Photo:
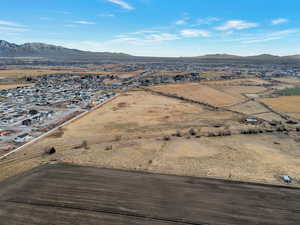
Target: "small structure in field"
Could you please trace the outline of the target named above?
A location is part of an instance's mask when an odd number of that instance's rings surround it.
[[[250,118],[246,118],[245,122],[249,124],[257,124],[258,122],[259,121],[255,118],[249,117]]]
[[[165,141],[170,141],[171,139],[172,138],[168,135],[165,135],[163,139]]]
[[[56,149],[53,147],[51,147],[45,150],[45,154],[50,155],[52,155],[56,153]]]
[[[283,181],[287,184],[291,184],[293,181],[293,180],[290,176],[286,175],[285,175],[281,177]]]

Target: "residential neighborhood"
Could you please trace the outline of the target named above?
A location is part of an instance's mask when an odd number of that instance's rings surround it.
[[[0,149],[8,151],[15,148],[32,139],[39,136],[52,129],[57,125],[87,111],[110,98],[116,94],[104,92],[101,88],[101,79],[96,77],[92,81],[88,79],[68,79],[70,75],[52,75],[50,76],[43,76],[37,79],[36,83],[31,86],[19,87],[0,91],[1,98],[6,100],[0,102],[0,137]],[[62,83],[60,80],[65,79]]]

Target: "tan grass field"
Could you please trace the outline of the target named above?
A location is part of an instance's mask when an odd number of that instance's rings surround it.
[[[300,83],[300,79],[292,77],[286,77],[282,78],[275,78],[273,79],[278,81],[287,83],[292,84],[298,84]]]
[[[266,135],[258,135],[256,136],[244,136],[226,137],[217,139],[213,138],[204,138],[200,140],[196,139],[183,141],[178,139],[168,143],[156,158],[150,168],[155,172],[166,171],[170,173],[179,173],[185,175],[214,177],[238,180],[278,183],[278,177],[283,174],[290,174],[293,176],[298,177],[300,162],[298,158],[300,154],[297,148],[300,145],[288,138],[279,138],[280,145],[276,146],[273,142],[278,142],[278,137]]]
[[[257,78],[238,78],[240,79],[224,80],[218,80],[204,81],[202,82],[203,84],[212,85],[232,86],[240,86],[244,84],[260,85],[261,84],[267,84],[270,82]]]
[[[229,109],[250,115],[256,114],[258,113],[269,112],[269,110],[262,105],[258,103],[253,101],[250,101],[243,104],[231,107],[229,107]]]
[[[57,69],[48,69],[50,70],[44,69],[16,69],[0,70],[0,77],[15,78],[29,77],[33,77],[43,75],[65,73],[69,74],[72,73],[76,75],[92,74],[99,75],[118,75],[121,77],[130,77],[139,75],[143,70],[136,71],[132,72],[115,72],[95,71],[90,71],[87,69],[73,68],[75,69],[61,69],[63,70]]]
[[[51,135],[43,139],[19,153],[11,157],[14,158],[22,158],[37,154],[39,158],[32,161],[42,163],[44,160],[41,155],[46,147],[54,146],[59,150],[59,155],[63,160],[72,161],[75,155],[79,154],[77,160],[87,163],[90,159],[88,161],[84,160],[85,153],[81,154],[83,150],[73,150],[73,148],[81,144],[84,140],[87,141],[91,152],[102,154],[97,160],[109,162],[109,158],[103,158],[106,154],[119,153],[113,157],[120,157],[124,154],[129,158],[124,158],[120,161],[111,159],[113,163],[119,165],[124,163],[124,168],[135,166],[141,162],[134,157],[145,157],[147,154],[154,153],[160,148],[162,143],[155,140],[158,138],[162,138],[166,135],[169,135],[177,130],[185,130],[194,127],[212,126],[212,123],[225,123],[229,120],[231,124],[240,119],[230,112],[213,112],[203,109],[197,105],[191,104],[174,99],[151,94],[147,92],[139,92],[135,91],[124,95],[105,105],[101,108],[89,114],[83,118],[63,128],[63,132],[58,135]],[[3,176],[7,176],[15,171],[14,169],[10,170],[11,165],[9,164],[8,170],[3,169]],[[105,147],[114,145],[113,152],[104,151]],[[26,164],[21,163],[17,163],[17,168],[23,168]],[[117,150],[118,148],[126,146],[128,151]],[[68,156],[72,159],[67,160]],[[159,146],[154,148],[152,146]],[[2,168],[0,161],[0,167]]]
[[[262,92],[267,90],[266,88],[258,86],[229,86],[219,85],[215,85],[211,87],[236,97],[237,96],[241,96],[241,98],[243,98],[245,97],[241,95],[244,94],[254,94]]]
[[[266,113],[264,113],[256,115],[254,115],[258,118],[268,121],[274,121],[272,120],[279,121],[283,121],[281,122],[286,121],[278,115],[274,113],[270,112]]]
[[[124,94],[84,117],[66,126],[61,130],[41,140],[35,144],[8,158],[0,163],[0,180],[53,160],[91,166],[145,171],[202,177],[209,177],[248,181],[253,181],[277,184],[282,184],[278,177],[282,175],[288,175],[299,178],[300,170],[299,150],[300,144],[285,135],[270,134],[252,135],[237,135],[226,137],[203,137],[199,138],[186,136],[180,137],[171,137],[170,141],[164,140],[165,135],[169,135],[178,130],[185,132],[192,127],[201,131],[208,130],[217,123],[234,127],[239,125],[240,118],[236,115],[228,112],[222,112],[208,111],[200,106],[142,91],[137,91]],[[48,147],[55,147],[58,152],[52,156],[47,156],[42,153]],[[82,147],[83,140],[87,142],[87,148]]]
[[[276,110],[289,114],[298,118],[300,118],[300,96],[280,96],[282,97],[274,98],[269,98],[259,99],[263,102],[269,105]]]
[[[244,100],[238,96],[236,97],[230,95],[208,86],[199,84],[197,83],[188,83],[186,84],[173,84],[161,86],[155,86],[150,88],[153,90],[159,91],[167,93],[176,94],[179,96],[182,96],[187,98],[199,101],[210,104],[216,106],[226,106],[238,103]]]

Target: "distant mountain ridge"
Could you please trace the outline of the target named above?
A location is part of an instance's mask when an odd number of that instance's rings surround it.
[[[121,53],[99,52],[95,52],[83,51],[75,49],[71,49],[59,46],[41,43],[27,43],[19,45],[2,40],[0,40],[0,56],[3,57],[60,57],[58,58],[65,57],[121,57],[128,57],[131,55]]]
[[[300,62],[300,55],[283,56],[279,56],[264,54],[253,56],[241,56],[226,54],[211,54],[202,56],[194,57],[140,57],[122,53],[100,52],[96,52],[84,51],[75,49],[71,49],[59,46],[41,43],[26,43],[20,45],[8,42],[4,40],[0,40],[0,57],[35,57],[56,58],[65,59],[69,58],[76,59],[83,59],[87,60],[92,59],[132,59],[134,60],[141,59],[139,60],[146,59],[164,58],[169,59],[182,59],[207,60],[211,61],[215,60],[220,61],[224,60],[225,61],[257,61],[264,62],[262,61],[271,62],[273,61],[278,62]]]
[[[281,60],[296,59],[294,60],[300,59],[300,55],[281,56],[279,56],[268,54],[263,54],[251,56],[241,56],[225,54],[208,54],[210,55],[199,56],[199,58],[208,59],[240,59],[259,60],[278,60],[283,59]]]

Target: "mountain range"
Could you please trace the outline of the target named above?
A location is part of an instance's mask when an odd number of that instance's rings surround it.
[[[0,57],[37,57],[56,58],[73,57],[77,58],[84,57],[89,57],[87,58],[93,57],[97,58],[98,57],[129,57],[130,55],[125,54],[121,53],[99,52],[92,52],[66,48],[60,46],[52,45],[41,43],[27,43],[19,45],[2,40],[0,40]]]
[[[142,58],[146,59],[147,57],[141,57],[137,57],[127,54],[122,53],[100,52],[96,52],[84,51],[75,49],[71,49],[59,46],[46,44],[42,43],[27,43],[19,45],[2,40],[0,40],[0,57],[34,57],[57,58],[96,59],[102,58],[117,59],[131,58],[134,59]],[[224,60],[249,61],[276,61],[285,62],[290,61],[294,62],[295,61],[300,62],[300,55],[282,56],[278,56],[266,54],[259,55],[253,56],[241,56],[225,54],[212,54],[208,55],[194,57],[181,57],[180,59],[192,59],[197,60]],[[149,59],[154,57],[148,57]]]

